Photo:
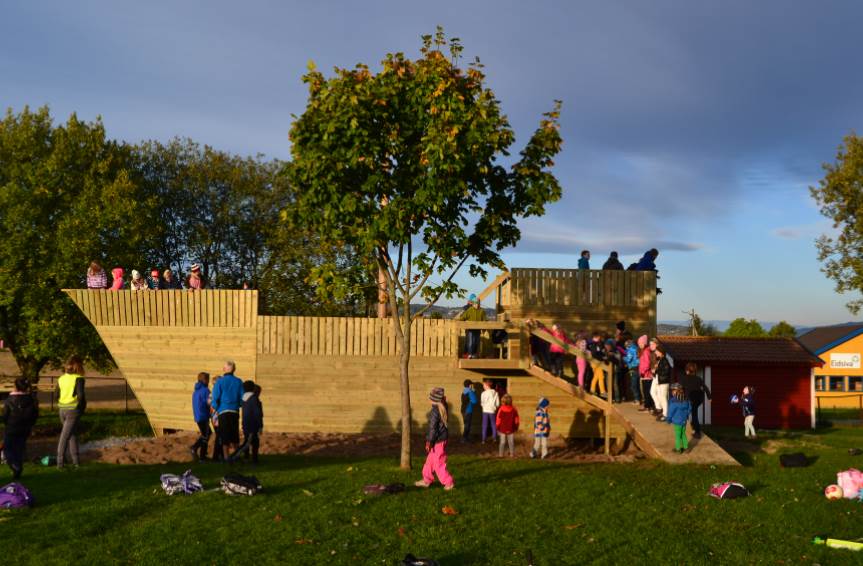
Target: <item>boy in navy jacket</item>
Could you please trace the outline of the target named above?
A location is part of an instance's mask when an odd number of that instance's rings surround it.
[[[242,426],[244,438],[243,443],[231,457],[232,460],[236,459],[240,454],[248,454],[251,448],[251,454],[252,462],[257,464],[260,441],[259,436],[263,427],[263,411],[259,396],[261,392],[261,388],[252,381],[248,380],[243,383]]]
[[[198,375],[192,398],[193,415],[200,432],[200,436],[192,447],[191,450],[193,457],[203,460],[207,459],[208,446],[211,433],[210,423],[209,384],[209,374],[201,371]]]

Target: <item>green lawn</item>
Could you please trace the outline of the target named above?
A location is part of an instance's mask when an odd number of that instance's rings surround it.
[[[450,464],[458,487],[448,494],[439,487],[374,498],[361,494],[364,483],[413,482],[418,475],[399,472],[393,459],[354,460],[329,458],[267,457],[255,472],[266,488],[263,494],[250,498],[231,498],[215,491],[188,497],[163,495],[158,486],[159,473],[184,471],[183,465],[153,466],[86,465],[74,472],[27,466],[24,479],[38,500],[33,510],[0,513],[4,563],[257,564],[394,564],[408,552],[435,558],[445,565],[478,564],[526,564],[525,553],[531,548],[538,564],[718,564],[863,563],[863,554],[812,546],[809,541],[816,533],[851,539],[863,536],[863,502],[825,500],[822,491],[840,469],[863,465],[863,457],[848,456],[847,448],[863,445],[862,429],[831,428],[815,434],[782,435],[779,439],[818,458],[810,468],[780,469],[777,454],[745,453],[745,467],[730,469],[668,465],[644,460],[633,464],[578,465],[550,462],[489,460],[469,457],[453,457]],[[705,495],[710,483],[731,479],[742,481],[754,492],[750,499],[721,502]],[[215,463],[192,467],[207,487],[215,487],[225,468]],[[738,429],[713,431],[718,436],[741,435]],[[450,517],[440,511],[447,504],[459,513]]]
[[[101,439],[109,437],[135,437],[152,436],[153,432],[145,413],[141,411],[126,411],[98,409],[86,411],[84,417],[79,424],[79,436],[83,442]],[[62,428],[57,410],[51,411],[42,409],[33,434],[37,437],[58,436]]]

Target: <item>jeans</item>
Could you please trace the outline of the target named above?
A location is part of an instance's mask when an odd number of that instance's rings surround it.
[[[4,454],[8,465],[12,471],[13,475],[13,479],[18,479],[23,471],[24,451],[28,434],[10,434],[7,432],[4,437]]]
[[[59,417],[62,424],[62,430],[59,439],[57,453],[57,466],[62,467],[65,462],[65,456],[68,449],[73,465],[77,466],[79,462],[78,444],[76,434],[77,424],[80,417],[80,412],[76,409],[59,409]]]
[[[531,452],[531,457],[535,457],[541,453],[541,457],[544,458],[548,455],[548,437],[544,436],[539,436],[534,438],[533,448]]]
[[[499,456],[503,457],[505,445],[507,443],[509,450],[510,457],[514,456],[514,433],[500,433]]]
[[[432,484],[436,475],[438,480],[445,486],[450,486],[454,484],[454,480],[448,471],[447,467],[446,440],[435,444],[428,453],[422,472],[423,480],[427,486]]]
[[[480,330],[466,330],[466,352],[471,356],[476,356],[478,353],[480,341]]]
[[[754,421],[755,415],[749,415],[745,416],[744,420],[745,436],[750,438],[750,436],[755,437],[756,433],[754,426]]]
[[[491,413],[483,412],[482,417],[482,425],[481,434],[482,442],[485,442],[487,436],[486,432],[489,427],[490,429],[492,438],[496,440],[497,439],[496,418],[496,413]]]
[[[196,422],[199,429],[200,435],[192,447],[192,450],[199,454],[199,459],[206,459],[207,457],[209,440],[211,435],[210,420],[207,418]]]
[[[259,434],[258,432],[250,433],[246,433],[244,430],[244,437],[243,442],[230,457],[231,461],[236,459],[240,454],[248,455],[251,448],[251,457],[253,463],[257,463],[260,443]]]
[[[637,368],[630,368],[628,372],[630,380],[630,387],[633,397],[633,401],[640,402],[642,398],[640,390],[640,377]]]

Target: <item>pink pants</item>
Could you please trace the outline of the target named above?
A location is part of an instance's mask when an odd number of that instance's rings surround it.
[[[434,482],[434,476],[437,475],[438,480],[445,486],[453,485],[454,481],[447,469],[446,441],[436,443],[432,449],[428,454],[422,470],[423,481],[430,485]]]

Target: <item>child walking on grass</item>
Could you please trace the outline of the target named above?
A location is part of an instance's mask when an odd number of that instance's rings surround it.
[[[502,404],[498,411],[496,418],[496,424],[497,430],[500,436],[499,451],[499,456],[503,458],[505,444],[508,444],[510,457],[514,457],[514,436],[520,425],[520,418],[517,409],[513,406],[511,395],[505,394],[502,399]]]
[[[548,438],[550,434],[550,420],[548,410],[549,402],[547,398],[541,397],[537,406],[534,421],[534,443],[530,454],[531,458],[536,458],[541,452],[541,458],[545,459],[548,453]]]
[[[493,388],[490,380],[483,381],[483,392],[480,398],[480,403],[483,412],[481,426],[482,426],[481,435],[481,439],[484,444],[487,437],[487,431],[490,427],[492,439],[497,440],[496,416],[498,408],[500,405],[500,399],[498,393]]]
[[[200,433],[199,437],[191,448],[192,456],[202,461],[207,459],[209,440],[211,435],[210,420],[210,409],[209,398],[210,392],[208,387],[210,375],[206,372],[199,372],[192,397],[193,416]]]
[[[428,398],[431,403],[431,409],[428,415],[428,432],[425,446],[427,457],[422,470],[423,478],[414,484],[418,487],[428,488],[433,484],[435,477],[443,484],[445,490],[450,491],[454,486],[454,481],[447,469],[447,462],[446,445],[448,440],[447,411],[445,397],[443,388],[438,387],[431,390]]]
[[[688,441],[686,433],[686,425],[691,413],[691,405],[686,398],[682,385],[678,383],[671,384],[671,395],[668,405],[668,415],[666,420],[673,425],[675,437],[675,446],[674,451],[681,454],[688,450]]]

